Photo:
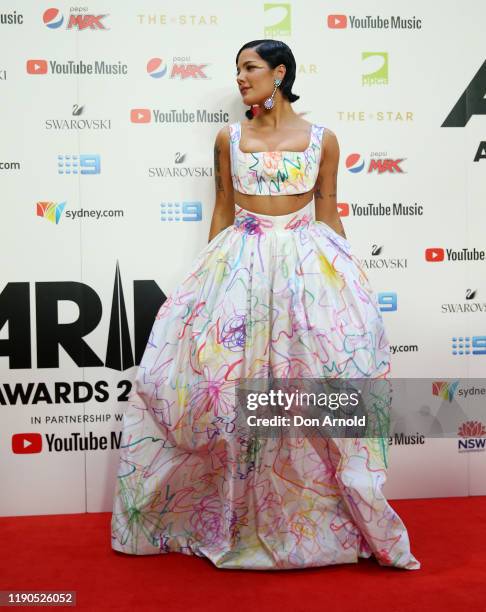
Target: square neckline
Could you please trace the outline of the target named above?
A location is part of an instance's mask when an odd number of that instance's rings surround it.
[[[305,153],[312,147],[315,124],[311,122],[311,127],[309,137],[309,143],[305,150],[299,151],[282,150],[266,151],[256,151],[250,152],[244,151],[240,148],[240,144],[242,132],[242,128],[240,120],[237,122],[239,129],[239,134],[238,143],[237,147],[239,152],[245,155],[267,154],[280,153]]]

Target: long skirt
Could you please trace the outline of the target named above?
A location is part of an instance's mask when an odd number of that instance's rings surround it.
[[[198,256],[189,272],[159,308],[124,414],[120,456],[111,526],[113,550],[138,555],[177,552],[206,557],[218,567],[248,569],[289,569],[357,562],[359,557],[374,557],[380,565],[417,570],[421,565],[411,553],[406,527],[381,492],[387,473],[388,438],[344,438],[274,437],[251,439],[234,426],[236,414],[235,387],[241,379],[368,378],[386,379],[390,371],[390,349],[377,299],[348,241],[323,222],[314,220],[312,201],[294,214],[272,216],[252,213],[235,204],[235,223],[217,234]]]

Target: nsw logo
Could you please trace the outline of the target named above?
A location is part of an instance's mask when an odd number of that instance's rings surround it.
[[[458,436],[463,439],[458,439],[458,452],[473,452],[484,451],[486,448],[486,428],[482,422],[478,421],[467,421],[462,423],[458,430]]]

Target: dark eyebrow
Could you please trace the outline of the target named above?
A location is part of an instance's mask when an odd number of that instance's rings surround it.
[[[245,61],[242,65],[242,67],[246,66],[246,65],[251,63],[255,63],[258,61],[256,60],[249,60]],[[238,69],[238,66],[237,67]]]

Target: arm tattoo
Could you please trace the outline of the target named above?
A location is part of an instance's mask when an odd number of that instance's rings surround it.
[[[328,194],[330,198],[331,197],[336,197],[337,193],[337,173],[334,173],[332,179],[331,193]]]
[[[221,176],[220,157],[220,148],[215,144],[214,151],[214,161],[215,177],[216,191],[220,191],[224,192],[224,188]]]

